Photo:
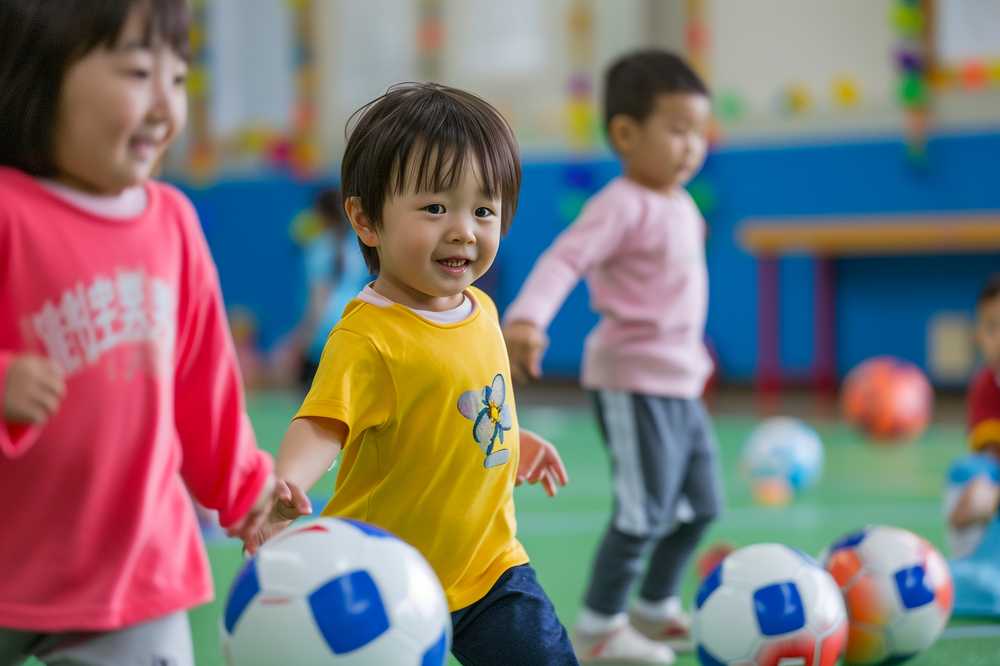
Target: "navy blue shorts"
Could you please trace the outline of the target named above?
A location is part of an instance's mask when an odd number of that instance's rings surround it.
[[[566,631],[556,615],[553,605],[541,587],[531,565],[524,564],[505,571],[486,596],[469,606],[452,613],[453,629],[452,653],[465,666],[575,666],[579,663],[575,656]]]

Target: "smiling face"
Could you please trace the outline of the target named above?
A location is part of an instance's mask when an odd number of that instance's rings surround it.
[[[440,311],[456,307],[462,303],[462,292],[489,269],[497,254],[501,232],[502,201],[499,195],[490,196],[486,194],[474,157],[470,153],[451,188],[438,192],[418,192],[408,188],[402,193],[388,196],[383,206],[381,223],[377,230],[361,209],[357,197],[347,201],[348,214],[362,242],[377,250],[380,266],[374,289],[394,302],[417,309]]]
[[[183,128],[187,107],[185,84],[187,64],[172,48],[161,40],[144,39],[144,14],[136,9],[131,14],[115,44],[109,47],[98,46],[68,68],[63,80],[56,117],[54,151],[57,179],[72,187],[101,194],[115,194],[150,177],[168,145]]]
[[[666,93],[656,96],[651,113],[641,122],[624,114],[613,117],[609,127],[611,141],[623,161],[625,174],[631,179],[651,189],[664,192],[685,184],[694,176],[703,164],[707,149],[707,133],[711,115],[710,101],[706,95],[695,93]]]

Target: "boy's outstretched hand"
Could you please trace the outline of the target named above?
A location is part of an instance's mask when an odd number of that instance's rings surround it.
[[[515,381],[522,382],[539,378],[541,374],[541,359],[548,344],[548,339],[544,332],[533,323],[525,321],[513,321],[506,325],[503,330],[511,366],[511,372]]]
[[[520,456],[517,473],[516,485],[526,482],[530,484],[541,483],[547,495],[554,497],[558,491],[558,487],[566,485],[569,481],[567,472],[559,455],[554,445],[530,431],[520,430]]]
[[[285,528],[298,517],[312,513],[311,503],[306,494],[294,483],[277,479],[266,487],[260,498],[246,518],[228,530],[229,536],[238,537],[243,541],[245,551],[252,555],[268,539]]]

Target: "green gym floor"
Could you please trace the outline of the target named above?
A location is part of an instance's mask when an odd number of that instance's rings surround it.
[[[713,406],[727,489],[727,509],[701,547],[721,539],[738,546],[759,542],[782,542],[816,554],[838,536],[868,523],[884,523],[907,528],[928,538],[944,552],[941,494],[944,475],[950,460],[964,451],[960,412],[953,409],[952,421],[939,419],[918,442],[892,449],[873,447],[837,420],[833,408],[816,408],[811,401],[799,399],[797,405],[785,405],[786,410],[811,422],[826,444],[826,463],[820,483],[786,508],[765,508],[754,505],[739,469],[739,456],[743,441],[755,423],[753,403],[745,396],[734,401],[723,396]],[[554,499],[548,499],[539,487],[521,487],[516,492],[519,534],[563,622],[570,628],[576,616],[594,549],[607,520],[611,499],[607,461],[589,405],[577,390],[563,389],[557,401],[527,393],[518,400],[521,423],[557,443],[572,480]],[[951,623],[944,636],[928,651],[911,662],[912,666],[1000,665],[1000,623],[965,621]],[[217,602],[191,612],[198,666],[222,664],[218,643],[218,620],[227,588],[241,560],[238,542],[222,541],[209,545],[217,587]],[[250,409],[262,446],[275,450],[296,404],[294,396],[267,392],[250,397]],[[683,591],[685,605],[689,606],[696,584],[694,571],[689,572]],[[330,474],[313,491],[314,499],[328,493],[333,480]],[[693,655],[682,655],[677,664],[697,664]]]

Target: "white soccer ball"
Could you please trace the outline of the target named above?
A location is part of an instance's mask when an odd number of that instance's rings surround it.
[[[233,581],[222,619],[223,651],[230,666],[320,665],[343,666],[443,666],[447,661],[451,640],[451,619],[441,584],[424,558],[411,546],[379,528],[361,522],[342,519],[322,518],[295,526],[269,540],[244,565]]]
[[[801,552],[780,544],[756,544],[734,551],[704,580],[696,596],[693,629],[698,657],[703,666],[834,666],[842,655],[847,637],[847,624],[844,603],[835,581],[816,561]]]
[[[784,479],[791,489],[798,492],[814,484],[820,477],[824,459],[823,445],[819,435],[810,427],[798,419],[787,417],[774,417],[764,421],[754,429],[744,445],[742,457],[744,471],[752,482],[763,479]]]
[[[950,617],[954,597],[952,578],[944,558],[924,539],[904,529],[884,526],[870,526],[839,539],[820,558],[843,591],[850,625],[846,658],[849,663],[862,664],[898,663],[925,650],[938,639]]]

